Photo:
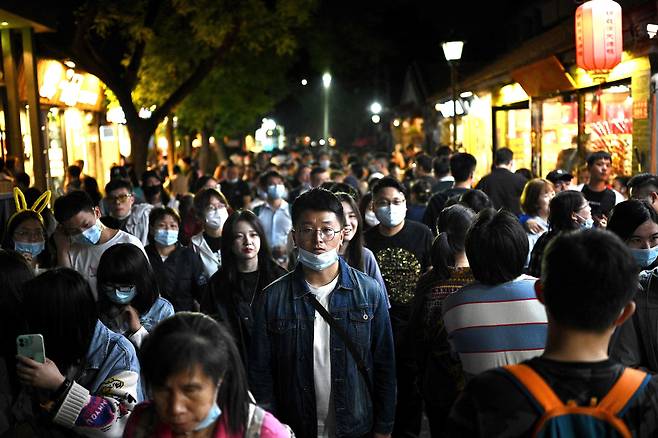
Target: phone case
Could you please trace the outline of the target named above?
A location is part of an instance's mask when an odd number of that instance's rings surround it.
[[[36,362],[45,363],[45,352],[43,336],[40,334],[29,334],[25,335],[19,335],[16,340],[18,354],[30,358]]]

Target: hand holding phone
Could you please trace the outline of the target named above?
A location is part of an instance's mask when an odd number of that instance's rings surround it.
[[[27,334],[25,335],[19,335],[16,340],[17,346],[17,351],[18,355],[24,356],[43,364],[46,358],[43,337],[41,334]]]

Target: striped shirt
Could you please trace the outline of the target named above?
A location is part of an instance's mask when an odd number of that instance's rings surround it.
[[[493,286],[476,283],[466,286],[459,291],[448,296],[443,303],[443,315],[449,341],[453,350],[459,355],[465,374],[472,376],[491,368],[518,363],[539,355],[543,352],[546,340],[547,320],[544,306],[536,299],[534,288],[535,278],[524,275],[512,281]]]

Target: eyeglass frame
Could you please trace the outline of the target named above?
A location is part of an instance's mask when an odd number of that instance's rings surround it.
[[[128,201],[134,194],[132,193],[128,193],[126,194],[121,194],[116,196],[110,195],[107,196],[108,201],[110,204],[119,202],[118,203],[122,204]]]
[[[310,227],[298,230],[294,229],[292,231],[301,235],[303,239],[307,240],[311,240],[311,239],[316,236],[319,231],[323,242],[329,242],[334,240],[337,234],[344,230],[344,228],[342,229],[336,230],[328,226],[321,228],[312,228]],[[332,234],[331,238],[325,238],[325,232],[331,229]]]

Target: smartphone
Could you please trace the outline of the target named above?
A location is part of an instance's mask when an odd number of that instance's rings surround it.
[[[18,335],[16,341],[18,354],[29,358],[37,362],[45,363],[45,352],[43,336],[40,334],[28,334],[24,335]]]

